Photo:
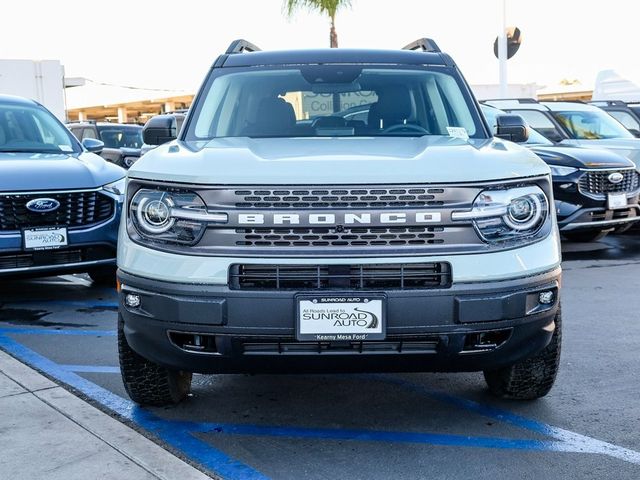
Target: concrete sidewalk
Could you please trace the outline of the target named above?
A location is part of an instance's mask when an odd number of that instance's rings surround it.
[[[181,460],[142,435],[75,396],[40,374],[0,350],[0,470],[2,478],[17,480],[133,479],[138,480],[156,479],[171,480],[205,480],[209,477]]]

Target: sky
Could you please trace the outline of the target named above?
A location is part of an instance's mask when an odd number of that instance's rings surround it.
[[[284,16],[281,0],[18,0],[3,4],[3,24],[0,30],[0,59],[59,59],[64,66],[67,77],[79,76],[106,83],[195,92],[211,64],[233,39],[245,38],[265,49],[315,48],[328,46],[328,20],[318,14],[301,11],[292,18]],[[591,89],[598,71],[611,68],[640,79],[640,65],[637,60],[639,2],[628,0],[507,0],[507,26],[519,26],[523,38],[520,50],[508,63],[509,83],[535,83],[541,85],[556,85],[561,79],[577,79]],[[361,48],[398,48],[419,37],[431,37],[457,62],[468,81],[473,84],[498,84],[498,63],[493,53],[493,42],[501,26],[502,0],[455,0],[441,1],[419,0],[352,0],[351,7],[338,12],[337,23],[340,47]]]

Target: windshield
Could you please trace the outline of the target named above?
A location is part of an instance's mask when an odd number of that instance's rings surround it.
[[[50,113],[44,109],[36,106],[11,104],[0,104],[0,153],[15,152],[38,153],[66,153],[81,152],[80,147],[68,130]]]
[[[481,110],[491,128],[493,134],[495,134],[497,129],[497,115],[507,115],[507,113],[496,108],[483,104],[481,106]],[[529,126],[529,136],[525,144],[536,145],[553,145],[553,143],[537,131]],[[516,114],[520,115],[520,111]]]
[[[456,78],[444,68],[438,70],[371,67],[356,65],[306,65],[297,67],[237,69],[233,68],[215,70],[208,80],[193,113],[185,137],[188,141],[226,137],[248,137],[401,136],[445,135],[465,138],[485,136],[468,96],[464,94]]]
[[[552,112],[553,116],[561,123],[574,139],[585,139],[589,140],[594,139],[634,138],[632,134],[625,129],[620,123],[603,111],[596,109],[592,111],[572,111]]]
[[[112,126],[98,126],[98,131],[101,139],[104,143],[104,146],[110,148],[121,148],[123,147],[140,149],[143,143],[142,132],[142,127],[138,126],[126,126],[114,125]]]

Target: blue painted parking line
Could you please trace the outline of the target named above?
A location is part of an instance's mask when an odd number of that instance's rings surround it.
[[[222,477],[232,480],[262,480],[268,478],[256,470],[232,458],[193,436],[190,432],[194,430],[190,423],[174,422],[165,420],[125,399],[63,368],[59,365],[33,351],[5,335],[0,335],[0,347],[23,362],[66,384],[124,418],[132,421],[159,438],[166,443]]]
[[[132,420],[172,445],[178,444],[182,451],[210,469],[230,478],[264,478],[260,477],[234,477],[220,472],[220,465],[216,464],[224,454],[193,437],[193,433],[221,434],[363,441],[394,442],[405,442],[449,446],[602,454],[635,464],[640,464],[640,452],[631,450],[515,414],[511,412],[432,389],[389,375],[358,375],[362,379],[390,383],[447,404],[527,430],[547,436],[554,440],[534,440],[435,434],[429,433],[305,428],[167,421],[160,418],[126,400],[79,376],[75,372],[93,372],[118,373],[117,367],[82,365],[58,365],[32,351],[5,335],[26,332],[33,334],[46,334],[52,331],[35,329],[6,328],[0,330],[0,346],[22,360],[78,390],[124,417]],[[101,332],[114,336],[116,331],[69,330],[57,331],[67,335],[89,335]],[[238,468],[250,468],[245,465],[239,464]],[[232,468],[232,475],[238,472]],[[252,470],[257,476],[262,474]]]

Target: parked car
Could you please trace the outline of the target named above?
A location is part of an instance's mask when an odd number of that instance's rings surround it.
[[[88,122],[76,122],[68,124],[67,126],[80,142],[86,138],[100,139],[105,145],[101,153],[102,157],[111,162],[124,168],[129,168],[141,157],[141,149],[143,145],[142,132],[142,126],[133,124],[123,124],[103,122]]]
[[[344,371],[483,371],[490,390],[500,396],[530,400],[545,395],[554,383],[560,355],[560,250],[549,167],[528,149],[494,138],[455,63],[430,40],[423,38],[398,51],[334,49],[264,52],[245,40],[235,41],[213,64],[177,140],[162,144],[177,133],[173,117],[156,116],[145,125],[144,142],[160,146],[144,155],[128,172],[126,211],[118,246],[119,307],[118,338],[121,373],[128,395],[138,403],[160,405],[182,401],[189,391],[192,372],[206,373]],[[497,136],[525,141],[528,129],[518,116],[504,115],[497,118]],[[371,99],[366,122],[346,120],[336,115],[356,97]]]
[[[640,175],[631,161],[611,151],[555,145],[533,129],[530,129],[529,138],[522,144],[529,148],[548,164],[551,169],[556,212],[560,231],[568,239],[574,241],[595,241],[614,229],[625,230],[640,219],[640,208],[638,204],[640,189]],[[497,118],[505,112],[488,105],[481,105],[481,109],[490,126],[496,131],[497,127]]]
[[[173,118],[175,125],[171,128],[175,128],[176,136],[178,135],[181,129],[187,114],[188,110],[178,110],[174,112],[170,112],[163,114],[163,118],[170,119],[168,118]],[[157,145],[153,145],[143,144],[141,149],[140,156],[144,155],[151,150],[157,147]],[[147,121],[152,123],[148,124],[151,128],[154,122],[153,119],[155,117],[152,117]]]
[[[48,111],[36,102],[18,97],[0,95],[0,277],[23,275],[45,275],[66,272],[87,272],[94,281],[115,283],[115,265],[117,233],[125,186],[125,171],[98,156],[103,144],[99,139],[85,138],[81,143]]]
[[[611,150],[633,161],[637,168],[640,164],[640,139],[636,138],[616,120],[597,107],[579,102],[538,102],[533,99],[508,99],[506,100],[488,100],[483,102],[502,110],[522,116],[527,123],[545,137],[555,143],[563,145],[573,145],[588,148],[606,149]]]
[[[592,105],[600,108],[617,120],[631,133],[636,137],[640,137],[640,103],[628,103],[616,100],[614,101],[596,101],[588,102]]]

